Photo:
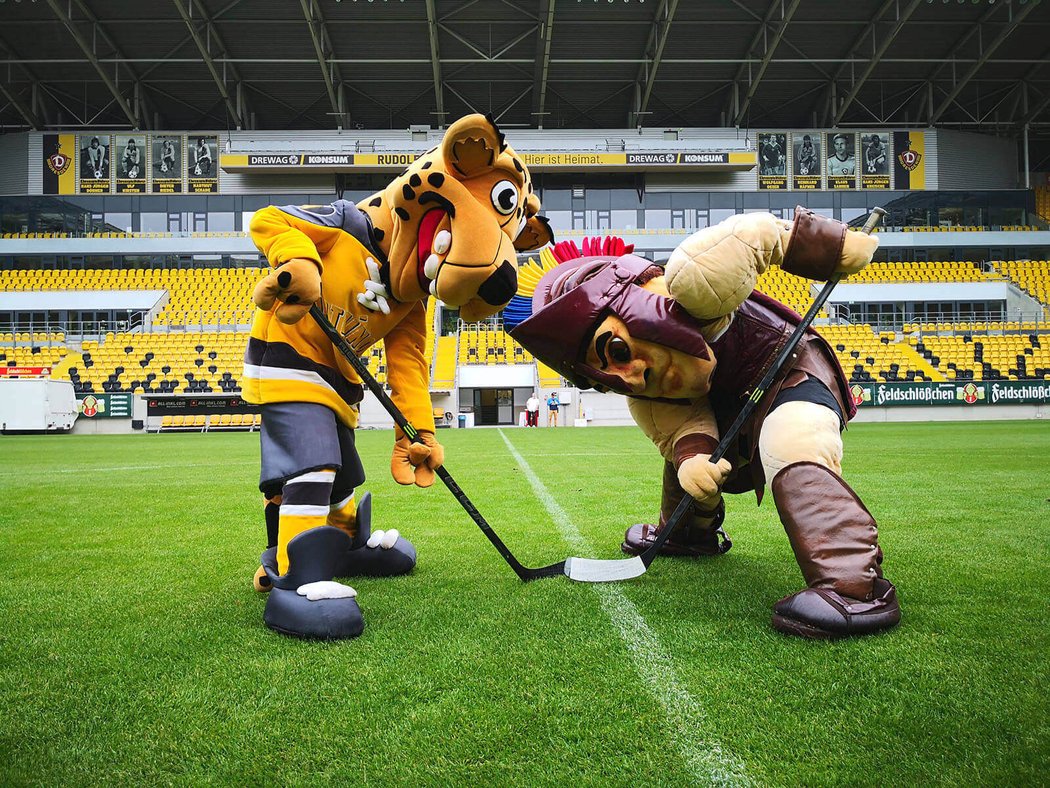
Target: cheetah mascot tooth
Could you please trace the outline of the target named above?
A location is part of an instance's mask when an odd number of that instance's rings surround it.
[[[294,636],[333,639],[355,637],[365,624],[352,587],[334,582],[333,577],[402,575],[416,563],[416,550],[394,527],[372,531],[370,493],[355,504],[355,489],[366,479],[353,440],[364,390],[361,380],[307,312],[316,302],[359,356],[382,339],[392,399],[424,440],[414,444],[397,428],[390,471],[398,484],[431,487],[445,451],[435,438],[428,368],[424,358],[426,301],[432,296],[455,308],[470,323],[498,313],[517,291],[516,252],[539,248],[553,239],[526,167],[490,118],[470,114],[451,125],[438,146],[418,159],[383,190],[357,204],[341,200],[327,206],[271,206],[257,212],[250,223],[251,237],[274,269],[257,286],[252,296],[257,308],[245,357],[243,391],[245,400],[262,405],[260,490],[264,493],[268,545],[255,579],[255,589],[269,592],[263,621],[274,630]]]

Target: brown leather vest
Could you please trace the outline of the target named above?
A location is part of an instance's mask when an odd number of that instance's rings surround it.
[[[798,314],[783,304],[754,290],[737,309],[729,326],[719,338],[709,342],[718,363],[713,377],[710,398],[718,419],[720,430],[726,430],[802,319]],[[846,421],[857,414],[846,378],[832,348],[817,332],[809,328],[796,349],[795,355],[771,386],[762,402],[740,432],[735,459],[732,451],[726,456],[743,472],[745,463],[749,463],[748,473],[734,473],[725,488],[728,493],[756,489],[760,501],[765,477],[758,454],[758,438],[762,423],[779,391],[797,385],[812,376],[826,385],[837,401]]]

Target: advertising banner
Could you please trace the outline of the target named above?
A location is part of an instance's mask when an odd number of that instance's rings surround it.
[[[596,167],[609,169],[658,168],[729,170],[747,170],[755,167],[757,159],[754,151],[678,151],[625,152],[519,152],[519,156],[526,165],[537,170],[585,167]],[[241,153],[221,154],[221,168],[230,172],[260,170],[276,171],[309,168],[331,171],[353,168],[371,170],[400,169],[414,162],[420,154],[412,152],[390,153]]]
[[[183,138],[178,135],[154,135],[150,139],[151,153],[152,192],[162,194],[176,194],[183,192],[183,169],[184,153]]]
[[[128,393],[101,393],[99,394],[84,394],[78,397],[78,411],[81,416],[88,418],[132,418],[133,394]]]
[[[0,366],[0,377],[21,378],[34,378],[49,377],[51,373],[51,367],[26,367],[12,366],[4,367]]]
[[[851,132],[827,132],[825,136],[828,155],[825,165],[828,189],[837,190],[852,189],[856,188],[856,135]]]
[[[861,156],[862,166],[860,179],[862,189],[890,189],[890,169],[891,153],[889,145],[889,134],[885,132],[873,132],[867,133],[861,132]]]
[[[43,139],[43,153],[44,159],[42,189],[43,194],[56,195],[76,193],[76,169],[74,165],[76,154],[76,137],[72,134],[44,134]]]
[[[961,405],[1050,404],[1050,381],[967,381],[961,382],[890,383],[852,383],[850,389],[854,403],[859,407]]]
[[[141,194],[146,192],[147,155],[148,147],[145,135],[116,135],[115,140],[116,162],[116,193],[124,193]]]
[[[259,406],[247,402],[237,396],[184,397],[171,396],[167,397],[150,397],[147,401],[148,416],[179,415],[194,415],[246,413],[260,413]]]
[[[108,135],[77,134],[79,185],[79,192],[87,194],[108,194],[111,190],[111,158],[110,153],[112,138]]]
[[[758,186],[759,190],[786,190],[788,185],[787,133],[758,133],[758,157],[759,163]]]
[[[218,189],[218,136],[190,136],[187,140],[186,168],[189,193],[216,193]]]
[[[792,188],[796,190],[818,190],[822,188],[822,155],[821,136],[819,132],[800,132],[792,134],[792,165],[793,169]]]
[[[893,148],[896,153],[894,160],[894,169],[895,185],[897,189],[907,189],[920,190],[925,189],[925,134],[921,131],[893,132]]]

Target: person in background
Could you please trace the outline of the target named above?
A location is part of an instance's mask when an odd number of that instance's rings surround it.
[[[530,396],[526,404],[526,427],[538,427],[538,415],[540,403],[535,390]]]
[[[125,177],[133,179],[139,177],[141,161],[141,153],[134,139],[129,139],[126,144],[122,159],[122,163],[123,173]]]
[[[548,427],[557,427],[560,403],[559,395],[556,389],[550,393],[547,399],[548,413]]]
[[[194,175],[207,175],[211,173],[213,164],[210,150],[204,137],[198,139],[194,154],[195,158],[194,171]]]
[[[160,161],[160,169],[162,173],[170,173],[175,171],[176,161],[175,147],[172,140],[167,139],[162,142]]]

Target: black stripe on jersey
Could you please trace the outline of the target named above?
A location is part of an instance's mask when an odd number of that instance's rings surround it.
[[[294,482],[286,483],[283,489],[282,505],[329,505],[334,477],[330,482]]]
[[[328,383],[344,401],[353,406],[362,401],[364,391],[362,385],[349,382],[336,370],[313,361],[301,355],[290,344],[277,342],[268,342],[251,336],[245,354],[245,363],[250,365],[283,368],[314,372]]]

